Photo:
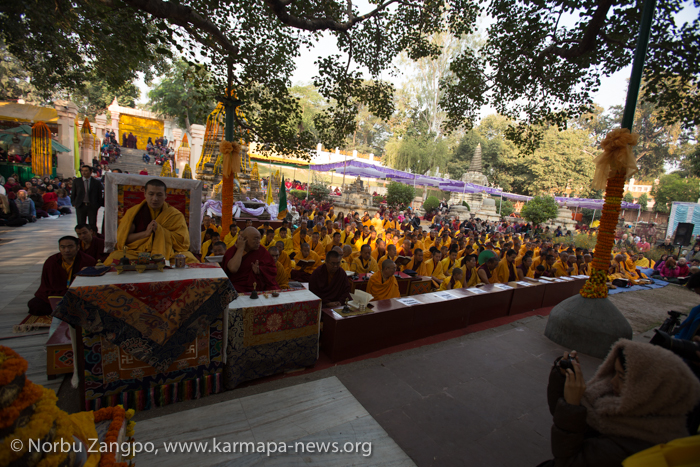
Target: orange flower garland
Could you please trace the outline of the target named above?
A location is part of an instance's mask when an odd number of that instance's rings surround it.
[[[25,359],[24,359],[11,349],[8,347],[0,346],[0,386],[5,386],[14,380],[18,376],[27,372],[28,365]]]
[[[107,433],[103,442],[110,448],[118,443],[118,437],[121,429],[127,416],[123,406],[119,405],[115,407],[106,407],[94,412],[94,418],[96,424],[102,421],[111,420]],[[102,452],[99,467],[127,467],[129,463],[123,462],[116,462],[116,452],[112,451],[108,452]]]
[[[37,402],[42,395],[42,386],[33,384],[31,381],[27,380],[23,390],[10,406],[0,411],[0,429],[4,429],[12,425],[18,417],[22,411],[31,405]]]
[[[594,180],[594,186],[599,186],[601,174],[609,174],[606,185],[605,202],[603,208],[590,276],[580,293],[584,298],[606,298],[608,294],[607,281],[607,275],[610,264],[610,256],[614,245],[616,228],[621,210],[625,181],[630,174],[636,172],[636,167],[630,167],[631,146],[636,145],[638,135],[630,133],[628,129],[616,129],[609,133],[601,144],[604,149],[604,153],[596,159],[597,167],[595,176],[599,179]]]
[[[232,223],[234,176],[240,171],[240,154],[241,148],[239,144],[235,142],[222,141],[219,148],[221,153],[223,165],[223,174],[221,198],[222,200],[222,225],[228,228]]]

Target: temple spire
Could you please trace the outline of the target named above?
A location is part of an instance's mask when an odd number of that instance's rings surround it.
[[[481,156],[482,152],[480,142],[476,148],[468,170],[468,172],[473,172],[482,173],[482,160]]]

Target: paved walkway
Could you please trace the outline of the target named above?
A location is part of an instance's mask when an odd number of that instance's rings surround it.
[[[322,441],[337,436],[340,441],[348,436],[343,430],[360,428],[349,425],[337,432],[331,429],[291,436],[300,427],[295,418],[285,418],[284,412],[297,403],[291,395],[310,386],[302,385],[337,377],[339,391],[347,391],[366,409],[366,427],[374,427],[372,418],[381,426],[381,430],[372,428],[370,441],[382,444],[380,451],[389,454],[397,464],[410,464],[399,452],[404,451],[417,466],[520,466],[535,465],[551,457],[549,442],[551,419],[546,404],[547,375],[552,361],[565,350],[542,336],[547,317],[533,316],[509,324],[431,345],[296,376],[244,387],[195,401],[189,401],[136,414],[137,438],[146,436],[183,441],[193,436],[202,437],[198,424],[222,425],[237,413],[230,401],[239,400],[244,408],[254,395],[269,394],[270,400],[289,400],[278,407],[283,438]],[[12,335],[12,326],[20,322],[26,312],[26,303],[36,289],[44,258],[57,251],[56,241],[59,237],[70,233],[75,221],[72,215],[55,220],[45,220],[17,229],[0,229],[0,274],[0,342],[17,350],[29,361],[29,379],[57,390],[60,379],[50,383],[45,376],[44,336]],[[686,295],[677,303],[669,293],[657,297],[654,290],[627,293],[617,296],[657,310],[659,322],[667,309],[687,310],[694,302]],[[309,463],[324,465],[335,463],[326,457],[308,455],[300,457],[241,457],[240,462],[232,457],[224,465],[273,465],[275,459],[282,465]],[[352,459],[353,465],[387,465],[387,457],[379,455]],[[582,356],[584,375],[589,379],[593,374],[600,360]],[[61,389],[61,405],[67,407],[75,396],[65,383]],[[206,414],[207,421],[195,423],[189,414]],[[213,464],[202,457],[201,465]],[[138,435],[140,425],[146,430]],[[394,441],[400,449],[393,451]]]

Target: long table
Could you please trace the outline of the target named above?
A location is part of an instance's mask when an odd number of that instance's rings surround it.
[[[526,286],[514,281],[505,288],[498,285],[486,285],[477,292],[470,289],[460,289],[411,296],[417,303],[408,306],[403,299],[393,299],[371,302],[372,312],[359,315],[343,317],[332,309],[324,308],[322,316],[323,330],[321,337],[321,348],[334,362],[351,358],[437,334],[464,328],[471,325],[497,318],[514,315],[553,305],[554,300],[563,300],[578,293],[585,283],[585,278],[549,283],[528,282]]]

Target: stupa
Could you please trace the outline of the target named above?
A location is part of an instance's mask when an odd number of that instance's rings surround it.
[[[488,182],[487,178],[482,172],[482,150],[480,142],[475,149],[468,171],[460,177],[460,181],[477,185],[487,186]],[[470,208],[472,213],[476,212],[478,217],[478,213],[481,209],[482,203],[487,196],[484,192],[474,193],[453,193],[451,199],[453,206],[451,210],[460,205],[462,201],[466,201]],[[460,219],[469,212],[466,207],[457,208]]]

